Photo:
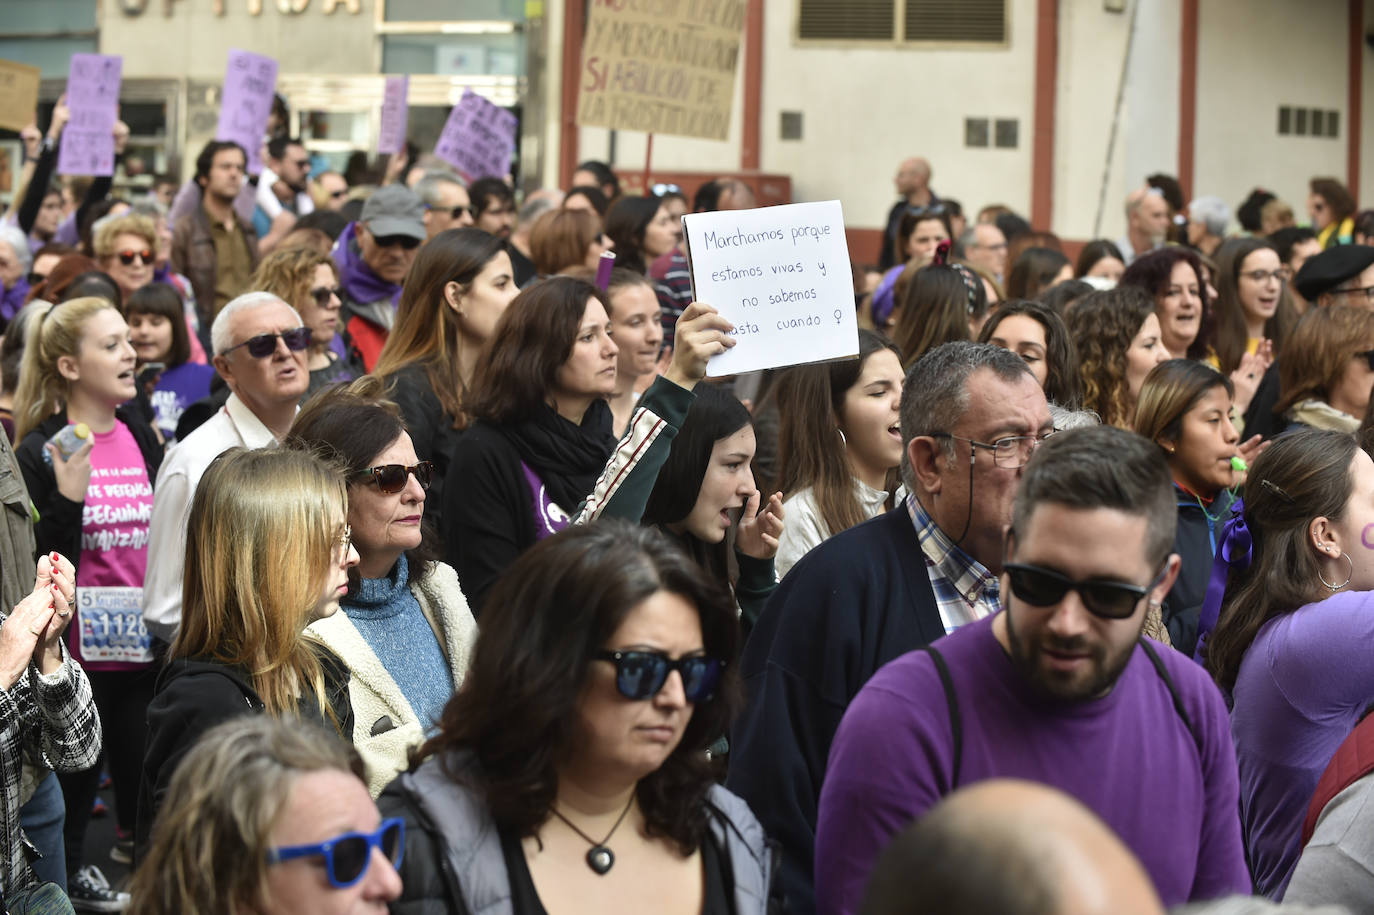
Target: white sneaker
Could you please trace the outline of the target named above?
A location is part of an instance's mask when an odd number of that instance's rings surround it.
[[[114,891],[102,871],[96,865],[89,865],[80,869],[69,882],[68,895],[75,910],[86,912],[123,912],[130,903],[131,899],[129,893]]]

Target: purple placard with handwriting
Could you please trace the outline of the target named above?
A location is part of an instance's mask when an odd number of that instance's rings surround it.
[[[113,130],[116,120],[122,72],[122,56],[78,53],[71,56],[65,101],[71,115],[61,137],[57,169],[60,174],[106,176],[114,174],[115,156]]]
[[[488,176],[504,177],[509,173],[511,156],[514,151],[518,122],[515,116],[470,89],[466,89],[459,103],[451,111],[435,148],[435,154],[456,167],[470,179]]]
[[[216,140],[229,140],[239,143],[247,152],[249,174],[261,173],[260,153],[273,100],[278,65],[275,59],[243,50],[231,49],[223,85],[220,113],[216,136]]]
[[[408,76],[390,76],[386,78],[383,103],[381,111],[378,152],[385,154],[401,152],[405,149],[408,114]]]

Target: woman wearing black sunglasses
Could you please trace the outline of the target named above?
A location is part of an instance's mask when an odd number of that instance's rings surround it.
[[[477,628],[452,567],[434,560],[423,523],[434,472],[431,463],[419,460],[396,405],[384,400],[383,382],[370,376],[322,393],[305,406],[293,424],[287,445],[320,451],[341,467],[348,481],[348,523],[360,560],[338,614],[314,623],[306,632],[336,654],[351,671],[350,692],[355,722],[351,738],[367,764],[367,780],[374,796],[408,765],[408,754],[436,732],[444,705],[463,680]]]
[[[296,309],[303,323],[312,332],[306,360],[310,383],[302,402],[321,389],[356,378],[363,373],[361,361],[351,347],[340,317],[341,307],[338,269],[329,256],[306,246],[279,247],[261,261],[250,283],[250,288],[276,295]]]
[[[728,726],[740,699],[734,663],[739,637],[732,600],[661,533],[622,521],[601,521],[550,537],[523,555],[492,590],[492,600],[505,609],[482,628],[463,690],[446,707],[439,735],[422,747],[419,767],[391,784],[378,801],[384,815],[402,818],[407,831],[402,905],[435,912],[509,911],[516,915],[543,913],[543,900],[600,897],[607,911],[756,915],[765,911],[773,868],[761,828],[742,800],[715,784],[715,769],[705,751]]]
[[[235,719],[210,730],[187,755],[174,776],[147,857],[133,879],[131,911],[147,915],[243,915],[303,915],[326,912],[378,911],[400,894],[401,884],[395,868],[402,860],[404,823],[381,819],[362,782],[363,764],[356,751],[320,728],[258,716]]]

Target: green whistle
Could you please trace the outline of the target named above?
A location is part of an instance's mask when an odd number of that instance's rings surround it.
[[[1237,472],[1245,472],[1248,470],[1248,466],[1242,458],[1238,456],[1233,456],[1230,460],[1232,469]]]

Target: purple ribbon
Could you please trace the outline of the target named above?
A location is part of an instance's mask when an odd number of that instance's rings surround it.
[[[1253,552],[1253,540],[1245,521],[1243,499],[1237,499],[1232,506],[1233,516],[1224,523],[1222,537],[1215,555],[1211,573],[1199,619],[1198,636],[1193,659],[1200,664],[1204,662],[1206,650],[1206,637],[1216,627],[1230,571],[1234,568],[1241,569],[1249,568]]]

